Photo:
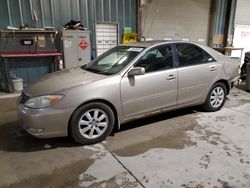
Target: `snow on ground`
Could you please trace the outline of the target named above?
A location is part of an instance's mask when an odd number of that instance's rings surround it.
[[[95,160],[94,164],[90,166],[88,170],[79,176],[81,182],[81,186],[86,187],[92,185],[99,185],[103,187],[110,185],[114,187],[138,187],[141,185],[135,180],[138,179],[144,187],[213,187],[250,187],[250,124],[249,120],[250,114],[250,103],[234,107],[224,108],[218,112],[210,113],[199,113],[190,116],[196,119],[197,124],[193,130],[186,132],[191,140],[196,143],[192,146],[188,145],[183,149],[175,149],[161,148],[151,149],[146,152],[136,156],[128,157],[114,156],[107,150],[103,144],[85,147],[85,149],[90,149],[96,151],[93,157]],[[117,158],[126,168],[126,169],[115,159]],[[131,176],[127,169],[137,178]]]
[[[130,188],[135,187],[141,187],[138,183],[121,164],[116,161],[116,160],[108,150],[101,144],[97,144],[93,146],[84,146],[84,149],[89,149],[97,152],[90,158],[95,160],[95,162],[92,166],[91,165],[87,171],[79,175],[80,185],[80,186],[85,187],[109,187],[113,188],[118,187]]]
[[[250,115],[250,103],[236,108],[224,109],[218,112],[212,113],[202,113],[194,117],[197,119],[198,124],[194,130],[187,132],[193,141],[197,144],[180,150],[159,148],[150,150],[143,154],[133,157],[118,157],[122,162],[142,183],[146,187],[212,187],[216,186],[221,187],[225,186],[242,187],[250,187],[250,149],[249,145],[250,141],[250,128],[249,117],[238,111],[248,112]]]

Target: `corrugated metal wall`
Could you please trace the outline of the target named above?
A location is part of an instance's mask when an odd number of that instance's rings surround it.
[[[230,0],[214,0],[213,3],[214,8],[214,12],[212,12],[214,18],[213,22],[211,26],[213,29],[212,33],[215,38],[213,39],[213,43],[212,47],[215,48],[220,48],[221,46],[221,44],[215,44],[222,39],[219,39],[224,36],[225,30],[226,14],[228,2]],[[234,25],[235,13],[237,2],[237,0],[232,0],[231,7],[230,20],[229,22],[228,35],[232,35],[234,31]]]
[[[40,28],[51,26],[58,29],[72,19],[75,20],[81,20],[85,27],[89,28],[93,34],[93,39],[95,38],[95,33],[93,32],[95,29],[95,21],[119,22],[120,30],[120,39],[123,32],[123,27],[132,27],[133,31],[136,31],[136,0],[0,0],[0,29],[6,29],[7,26],[19,27],[22,24],[27,24],[31,27],[35,27]],[[34,10],[38,18],[37,22],[32,21],[32,11]],[[93,46],[95,47],[95,40],[92,41],[94,42]]]
[[[22,24],[27,24],[33,28],[53,27],[56,29],[60,29],[64,25],[71,20],[80,20],[84,26],[88,28],[92,33],[92,42],[93,56],[95,56],[95,49],[96,45],[95,36],[95,22],[115,22],[119,23],[119,29],[120,39],[122,38],[123,28],[126,27],[132,27],[132,31],[136,31],[136,4],[137,0],[0,0],[0,29],[3,30],[7,28],[7,26],[18,27]],[[11,72],[15,73],[24,79],[25,84],[33,81],[45,74],[51,73],[51,58],[45,58],[40,61],[40,59],[26,59],[24,58],[20,60],[11,60],[10,67]],[[32,20],[33,13],[34,11],[37,17],[37,22]]]

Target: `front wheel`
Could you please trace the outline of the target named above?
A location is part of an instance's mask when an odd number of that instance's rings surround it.
[[[95,103],[90,103],[82,106],[73,113],[70,124],[70,134],[74,139],[75,141],[80,143],[83,144],[92,144],[97,143],[102,141],[110,134],[113,129],[115,122],[114,114],[111,108],[105,104],[97,102],[93,102]]]
[[[205,102],[203,106],[203,108],[207,111],[212,112],[220,110],[223,106],[225,102],[226,98],[226,88],[224,84],[219,82],[219,83],[214,84],[212,88],[210,90],[207,97]]]

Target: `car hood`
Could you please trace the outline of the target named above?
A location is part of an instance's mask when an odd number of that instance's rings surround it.
[[[107,76],[99,74],[97,74],[83,70],[79,67],[75,68],[67,69],[55,72],[45,76],[38,80],[28,85],[23,91],[26,94],[30,97],[32,97],[47,94],[51,94],[59,92],[70,88],[85,84],[99,80],[107,77]]]

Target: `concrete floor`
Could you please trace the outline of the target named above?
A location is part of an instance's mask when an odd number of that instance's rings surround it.
[[[46,139],[42,140],[34,138],[24,132],[19,125],[15,109],[15,95],[8,98],[0,96],[0,187],[16,187],[20,188],[35,187],[108,187],[112,188],[119,187],[129,188],[140,187],[182,187],[186,188],[193,187],[250,187],[250,94],[240,89],[233,89],[227,100],[225,106],[221,111],[213,113],[204,113],[198,108],[191,108],[163,114],[129,123],[122,126],[122,130],[102,143],[90,146],[80,146],[68,138]]]

